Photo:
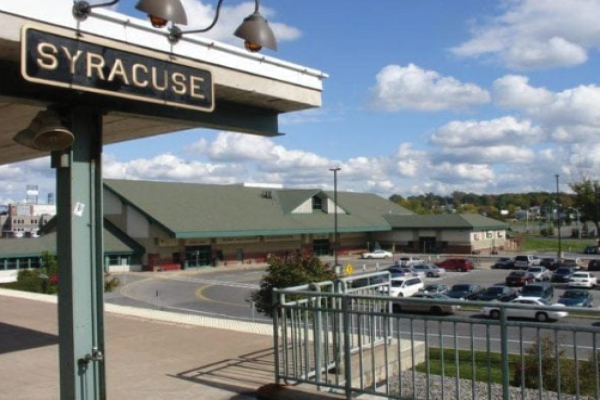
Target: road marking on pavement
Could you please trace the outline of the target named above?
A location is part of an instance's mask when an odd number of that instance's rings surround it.
[[[248,306],[246,305],[242,305],[238,303],[227,302],[218,300],[210,299],[212,298],[207,297],[203,294],[204,290],[214,286],[215,285],[208,285],[198,288],[195,292],[195,296],[201,300],[212,303],[240,307],[245,308]]]
[[[178,276],[166,276],[161,279],[174,280],[186,282],[190,282],[209,285],[220,286],[237,287],[256,290],[260,288],[260,286],[256,284],[243,283],[239,282],[231,282],[219,280],[215,280],[199,278],[192,277]]]

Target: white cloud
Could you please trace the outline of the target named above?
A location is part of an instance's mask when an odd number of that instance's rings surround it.
[[[277,145],[270,139],[258,136],[228,132],[221,132],[209,147],[208,152],[209,157],[213,160],[221,162],[237,162],[253,160],[258,162],[257,166],[260,170],[272,172],[284,171],[292,168],[307,169],[323,169],[327,168],[331,165],[331,161],[316,154],[297,150],[287,150],[283,146]]]
[[[467,121],[452,121],[436,130],[432,135],[431,142],[437,145],[454,148],[457,147],[491,145],[503,145],[517,143],[532,143],[541,140],[541,129],[533,125],[530,121],[526,120],[519,121],[513,117],[503,117],[494,120],[480,121],[471,120]]]
[[[495,177],[495,173],[489,165],[479,164],[455,163],[445,162],[431,167],[430,177],[444,183],[457,183],[474,181],[475,182],[492,182]]]
[[[443,149],[440,155],[436,156],[436,160],[442,160],[456,162],[460,162],[472,164],[524,164],[534,162],[536,157],[535,153],[532,149],[515,145],[508,144],[502,145],[480,147],[474,146],[470,147],[452,148]]]
[[[506,76],[494,81],[494,98],[500,106],[515,109],[536,120],[551,134],[552,139],[559,141],[598,141],[593,137],[600,133],[600,108],[596,105],[600,103],[600,87],[593,85],[581,85],[575,88],[565,90],[561,92],[551,92],[544,88],[536,88],[531,86],[526,77],[518,76]]]
[[[103,177],[110,179],[153,180],[195,182],[229,184],[238,182],[237,176],[243,175],[244,169],[235,164],[211,164],[185,160],[172,154],[167,153],[148,159],[136,159],[125,162],[120,162],[112,157],[105,157],[103,167]]]
[[[551,102],[553,95],[550,91],[544,88],[535,88],[529,85],[529,78],[517,75],[507,75],[496,80],[493,85],[494,91],[494,102],[501,107],[520,108],[529,108],[542,106]]]
[[[576,1],[550,0],[505,0],[503,4],[505,7],[502,14],[474,28],[471,39],[450,50],[458,56],[471,57],[490,56],[508,66],[515,69],[561,67],[577,65],[587,61],[589,49],[600,47],[600,25],[597,18],[600,13],[600,0],[580,0]]]
[[[488,92],[473,83],[463,83],[452,77],[444,77],[434,71],[423,69],[413,64],[404,67],[397,65],[389,65],[383,68],[376,76],[376,85],[373,90],[374,94],[373,106],[389,111],[397,111],[403,109],[426,111],[437,111],[449,109],[464,109],[470,106],[485,104],[491,100]]]

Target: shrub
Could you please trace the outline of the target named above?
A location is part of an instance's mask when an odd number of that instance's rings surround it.
[[[267,259],[268,268],[264,277],[260,283],[260,289],[252,294],[250,298],[255,304],[256,309],[266,315],[272,317],[275,310],[272,296],[274,288],[285,288],[317,282],[332,280],[335,278],[334,272],[326,267],[318,258],[308,254],[302,253],[298,253],[284,257],[280,257],[269,255]]]
[[[594,364],[594,354],[592,353],[589,360],[576,363],[574,359],[565,357],[565,349],[556,350],[556,343],[549,337],[543,337],[540,342],[535,343],[527,350],[523,364],[518,363],[514,371],[513,380],[513,385],[537,389],[541,387],[545,390],[571,394],[575,394],[577,389],[577,378],[579,382],[579,390],[582,395],[593,395],[595,387],[596,371]],[[600,354],[596,358],[600,361]]]
[[[25,269],[19,271],[17,277],[17,282],[11,283],[8,287],[13,289],[30,292],[43,293],[43,289],[44,283],[43,279],[39,276],[40,274],[38,270],[33,270]]]
[[[111,292],[120,285],[120,281],[119,278],[111,276],[109,273],[105,273],[104,276],[104,292]]]

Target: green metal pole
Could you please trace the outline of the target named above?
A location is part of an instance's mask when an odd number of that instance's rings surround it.
[[[73,146],[65,152],[52,152],[52,166],[56,168],[57,186],[57,250],[59,269],[58,319],[59,329],[60,400],[106,400],[104,345],[103,300],[102,189],[101,166],[102,134],[102,115],[99,109],[86,107],[73,107],[64,112],[75,138]]]

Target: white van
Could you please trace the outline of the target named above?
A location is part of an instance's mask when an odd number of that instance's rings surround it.
[[[409,276],[404,277],[400,277],[392,278],[390,282],[390,291],[389,296],[398,297],[408,297],[412,296],[418,292],[419,290],[424,288],[424,284],[423,280],[419,277]],[[382,294],[388,295],[387,291],[389,286],[385,286],[381,288]]]

